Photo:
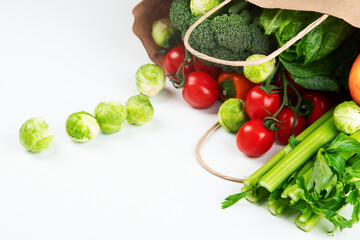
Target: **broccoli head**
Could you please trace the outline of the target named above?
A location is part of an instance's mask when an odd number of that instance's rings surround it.
[[[216,41],[214,32],[212,31],[211,24],[211,20],[207,19],[206,19],[194,29],[190,36],[189,40],[189,44],[195,49],[204,48],[212,49],[217,47],[218,45],[217,41]],[[196,17],[191,20],[190,25],[194,24],[194,23],[200,18]]]
[[[191,13],[190,6],[190,0],[174,0],[171,5],[170,9],[170,13],[169,16],[172,23],[175,28],[179,30],[185,34],[185,33],[190,26],[190,22],[193,17]]]

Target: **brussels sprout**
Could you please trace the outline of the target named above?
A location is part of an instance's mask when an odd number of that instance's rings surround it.
[[[245,111],[245,105],[243,100],[234,98],[230,98],[223,103],[219,110],[218,115],[218,119],[221,126],[225,129],[230,132],[237,132],[245,122],[247,122],[249,119]]]
[[[334,118],[335,124],[338,130],[343,132],[347,134],[351,134],[355,132],[360,129],[360,107],[353,101],[345,101],[337,106],[335,109],[333,114]]]
[[[127,120],[130,124],[141,125],[149,121],[153,118],[154,112],[153,106],[152,105],[147,96],[143,95],[137,95],[130,97],[126,103],[125,106],[128,112],[127,119]]]
[[[158,94],[165,86],[166,80],[165,75],[162,69],[158,66],[154,64],[148,64],[141,66],[136,73],[136,84],[138,91],[142,94],[152,97]]]
[[[71,114],[68,118],[66,122],[66,131],[69,136],[76,142],[80,142],[82,143],[90,141],[92,139],[98,135],[100,131],[100,127],[98,121],[90,114],[86,112],[82,111],[83,112],[78,112]]]
[[[95,109],[94,114],[95,118],[99,121],[101,131],[105,133],[112,133],[120,131],[122,127],[123,126],[127,115],[127,111],[125,107],[119,102],[113,101],[109,102],[100,102]]]
[[[244,69],[244,75],[251,81],[255,83],[259,83],[263,82],[273,74],[276,69],[276,61],[277,60],[273,59],[262,64],[250,66],[245,66]],[[252,55],[245,60],[248,61],[254,61],[259,60],[265,57],[264,55],[256,54]]]
[[[49,127],[43,119],[38,117],[34,117],[36,118],[31,118],[26,121],[21,127],[19,133],[19,140],[23,147],[32,152],[40,152],[46,149],[52,144],[54,136],[51,132]]]
[[[201,16],[208,12],[212,9],[220,4],[223,0],[191,0],[190,4],[190,8],[193,15],[196,16]]]
[[[168,48],[169,42],[169,41],[172,37],[175,31],[175,29],[172,24],[170,20],[165,18],[154,22],[152,28],[152,36],[157,45],[158,45],[163,48]]]

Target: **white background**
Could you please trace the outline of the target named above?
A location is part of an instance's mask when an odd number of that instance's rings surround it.
[[[207,110],[194,110],[182,100],[180,91],[173,89],[169,83],[161,94],[151,99],[155,109],[155,118],[143,127],[125,125],[121,132],[109,135],[102,134],[87,144],[75,144],[66,134],[64,128],[66,118],[73,112],[85,110],[91,113],[99,102],[114,100],[124,102],[131,96],[137,94],[134,75],[139,66],[150,62],[140,42],[131,31],[133,19],[130,11],[139,1],[111,0],[0,0],[0,240],[27,240],[85,239],[90,240],[135,239],[327,239],[331,225],[324,220],[312,231],[307,234],[297,229],[293,222],[297,214],[291,211],[282,216],[274,217],[266,210],[266,203],[252,205],[245,200],[226,210],[221,210],[220,205],[226,196],[240,191],[241,185],[216,178],[205,171],[197,164],[194,153],[195,144],[201,136],[217,119],[217,105]],[[208,140],[202,153],[207,162],[222,173],[238,177],[246,176],[259,167],[280,148],[275,146],[267,155],[257,159],[246,158],[235,147],[235,136],[219,128]],[[51,127],[55,135],[54,144],[41,154],[32,154],[23,149],[18,140],[18,131],[23,121],[36,116],[42,116]],[[335,235],[335,239],[358,239],[360,235],[360,226]]]

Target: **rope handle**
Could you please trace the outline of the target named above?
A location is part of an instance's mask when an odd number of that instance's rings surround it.
[[[200,152],[202,145],[205,140],[209,135],[211,133],[220,125],[219,122],[216,122],[216,123],[212,125],[210,129],[204,134],[198,142],[196,146],[195,152],[198,163],[207,171],[212,174],[216,176],[225,180],[226,180],[239,183],[243,183],[243,180],[245,179],[231,177],[229,176],[224,175],[214,170],[207,165],[202,158]]]
[[[329,16],[328,14],[324,14],[319,18],[309,25],[303,30],[281,47],[266,57],[259,60],[253,61],[230,61],[214,58],[205,54],[199,52],[192,48],[189,43],[189,39],[190,35],[195,28],[201,23],[215,12],[220,9],[227,4],[231,2],[231,0],[226,0],[205,14],[188,29],[184,37],[184,44],[187,50],[193,55],[206,61],[223,65],[233,66],[237,67],[238,66],[250,66],[255,65],[262,64],[270,60],[275,58],[292,45],[303,37],[313,29],[326,20]]]

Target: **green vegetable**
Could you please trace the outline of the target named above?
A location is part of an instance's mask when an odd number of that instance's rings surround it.
[[[301,61],[306,64],[307,63],[313,62],[324,58],[337,48],[347,39],[348,39],[354,30],[354,28],[344,21],[333,17],[328,17],[324,22],[311,31],[286,51],[286,53],[281,55],[287,59]],[[273,34],[275,35],[280,46],[284,44],[289,40],[295,36],[302,30],[315,20],[321,16],[320,13],[288,10],[268,9],[265,8],[260,18],[260,22],[268,35]]]
[[[270,38],[265,35],[257,20],[261,13],[261,9],[242,0],[236,2],[233,6],[229,8],[228,13],[217,16],[218,13],[204,21],[194,29],[189,39],[190,46],[200,52],[218,59],[233,61],[241,61],[246,60],[251,54],[263,54],[267,55],[273,51],[274,45]],[[183,37],[189,27],[199,19],[199,16],[193,16],[189,7],[189,0],[174,0],[170,9],[170,18],[175,28],[181,31]],[[216,64],[224,70],[222,71],[243,73],[243,68]]]
[[[223,208],[229,207],[244,197],[259,200],[267,195],[262,193],[267,190],[269,194],[269,203],[268,210],[274,215],[280,214],[289,207],[299,210],[301,214],[295,219],[295,224],[304,231],[309,231],[324,217],[334,225],[333,234],[336,229],[352,228],[353,224],[358,222],[360,217],[360,131],[357,131],[350,136],[337,131],[331,111],[322,117],[320,126],[316,123],[304,131],[307,136],[303,139],[292,139],[292,147],[287,146],[256,172],[244,181],[245,186],[240,194],[234,194],[224,200]],[[349,220],[339,214],[346,205],[353,205],[353,212]],[[311,135],[307,130],[312,128]]]
[[[101,131],[105,133],[112,133],[120,131],[122,127],[123,126],[127,115],[127,111],[125,107],[120,104],[122,103],[114,101],[110,101],[112,102],[100,102],[95,109],[94,114],[95,118],[99,121]]]
[[[218,117],[220,125],[228,131],[231,132],[237,132],[240,128],[248,119],[248,117],[245,111],[245,106],[244,101],[240,99],[231,98],[224,102],[220,108],[218,113]]]
[[[153,118],[154,114],[154,109],[150,101],[147,96],[141,95],[136,95],[129,98],[126,103],[125,106],[127,110],[128,114],[126,119],[130,124],[141,125],[149,121]]]
[[[176,30],[169,19],[168,18],[164,18],[154,22],[152,28],[152,36],[157,45],[158,45],[163,48],[170,48],[171,46],[172,37],[174,36]]]
[[[255,83],[259,83],[263,82],[273,75],[275,70],[276,70],[276,61],[277,60],[273,59],[262,64],[247,66],[244,67],[244,75],[251,81]],[[248,62],[259,60],[265,57],[265,56],[257,54],[247,57],[246,61],[250,61]]]
[[[158,66],[154,64],[148,64],[141,66],[136,73],[136,84],[138,91],[142,94],[152,97],[156,95],[165,87],[166,81],[165,75],[162,69]]]
[[[351,134],[358,130],[360,127],[360,107],[353,101],[347,101],[340,104],[335,108],[334,113],[334,118],[335,124],[338,130],[343,132],[347,134]]]
[[[76,142],[84,143],[89,141],[98,135],[100,131],[100,127],[98,122],[95,117],[94,117],[90,114],[86,112],[82,111],[83,112],[77,112],[72,114],[67,118],[66,125],[66,131],[69,136]]]
[[[195,16],[201,16],[203,15],[215,7],[219,5],[222,1],[223,0],[191,0],[190,5],[191,13]]]
[[[316,75],[316,76],[304,78],[296,77],[298,76],[293,76],[293,80],[298,84],[305,88],[314,90],[327,91],[334,91],[338,92],[341,90],[341,86],[337,80],[333,77],[329,75]]]
[[[36,118],[31,118],[26,121],[21,127],[19,133],[19,140],[23,147],[30,151],[35,153],[40,152],[46,149],[52,144],[54,136],[51,132],[49,127],[43,119],[38,117],[34,117]]]

